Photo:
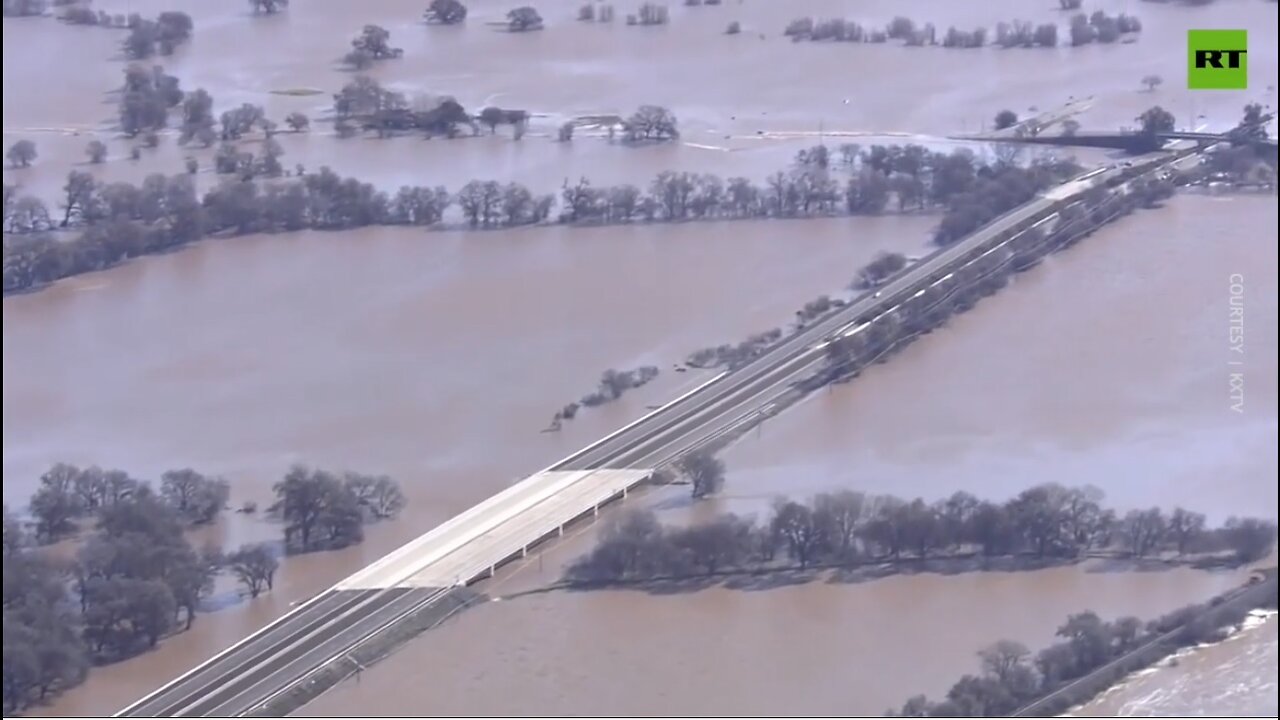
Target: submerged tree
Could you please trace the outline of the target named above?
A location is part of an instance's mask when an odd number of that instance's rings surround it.
[[[249,3],[254,13],[273,14],[288,6],[290,0],[249,0]]]
[[[1175,126],[1175,118],[1173,114],[1159,106],[1155,106],[1143,112],[1137,119],[1141,126],[1142,132],[1152,135],[1159,133],[1173,131]]]
[[[91,140],[85,149],[91,163],[96,164],[100,164],[105,161],[108,153],[108,149],[106,145],[99,140]]]
[[[528,6],[521,6],[508,12],[507,16],[508,20],[508,29],[513,32],[521,32],[539,30],[543,28],[543,19],[535,8]]]
[[[996,114],[994,121],[994,126],[996,130],[1000,130],[1008,128],[1018,123],[1019,118],[1017,114],[1011,110],[1005,109]]]
[[[244,586],[251,598],[257,598],[262,592],[273,588],[274,576],[279,566],[278,560],[268,545],[260,543],[242,546],[236,551],[227,556],[226,563],[228,568]]]
[[[701,498],[717,492],[724,484],[725,467],[723,462],[709,453],[705,452],[694,452],[681,459],[678,464],[679,471],[688,478],[692,486],[692,497]]]
[[[369,24],[365,26],[359,36],[351,41],[352,49],[344,57],[344,61],[352,67],[359,70],[369,67],[373,62],[393,58],[398,58],[403,54],[403,50],[399,48],[394,48],[389,45],[390,32],[381,26]]]
[[[14,168],[24,168],[30,166],[37,156],[37,151],[34,142],[24,139],[16,142],[10,147],[6,154],[6,157]]]
[[[464,21],[467,15],[467,8],[458,0],[432,0],[423,17],[427,22],[448,25],[458,24]]]
[[[679,137],[676,117],[665,107],[650,105],[644,105],[637,109],[630,117],[625,124],[627,138],[632,141],[647,140],[670,140]]]

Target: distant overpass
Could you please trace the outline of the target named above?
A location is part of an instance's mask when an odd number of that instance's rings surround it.
[[[1079,131],[1068,134],[1047,135],[1034,132],[1000,132],[965,136],[954,139],[985,142],[1031,144],[1077,147],[1092,147],[1122,150],[1135,155],[1166,149],[1169,143],[1177,141],[1193,141],[1205,145],[1221,143],[1246,144],[1257,146],[1275,151],[1278,143],[1274,138],[1259,138],[1245,134],[1245,128],[1237,128],[1224,133],[1215,133],[1188,131],[1171,131],[1151,133],[1139,131]],[[1272,118],[1270,114],[1261,119],[1263,127]]]

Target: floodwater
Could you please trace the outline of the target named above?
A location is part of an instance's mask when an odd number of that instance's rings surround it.
[[[216,240],[4,300],[4,501],[20,508],[42,470],[56,460],[121,467],[146,478],[180,464],[228,476],[234,503],[268,500],[271,484],[291,462],[392,474],[404,483],[412,504],[399,521],[374,527],[359,548],[288,560],[273,594],[209,614],[155,652],[95,672],[45,711],[96,715],[116,709],[398,544],[701,381],[701,374],[670,374],[608,406],[584,413],[560,434],[538,434],[556,407],[590,390],[600,370],[654,363],[665,370],[691,350],[778,325],[808,298],[839,289],[878,249],[919,250],[933,222],[924,217],[450,234],[397,229]],[[538,3],[549,28],[522,36],[491,31],[510,3],[475,0],[465,28],[423,27],[418,4],[309,0],[274,18],[251,18],[245,4],[131,0],[131,11],[187,10],[196,20],[194,40],[161,63],[189,89],[206,87],[220,110],[245,101],[264,105],[274,119],[298,109],[317,119],[349,75],[332,65],[364,23],[384,24],[406,57],[379,65],[371,74],[407,95],[453,94],[467,106],[525,107],[538,115],[528,138],[337,140],[322,121],[307,135],[280,135],[287,164],[326,165],[389,189],[405,183],[458,186],[473,178],[514,179],[551,193],[568,177],[643,184],[664,168],[763,177],[823,133],[832,142],[904,141],[977,130],[1000,109],[1052,108],[1073,97],[1096,96],[1084,127],[1115,128],[1157,102],[1192,124],[1231,126],[1245,101],[1276,101],[1275,5],[1240,0],[1196,8],[1118,0],[1090,6],[1139,14],[1146,27],[1137,43],[1084,49],[976,51],[791,43],[779,33],[793,15],[842,16],[878,25],[897,15],[966,27],[1017,18],[1066,23],[1050,2],[737,2],[691,9],[673,3],[669,28],[576,24],[577,0]],[[1275,199],[1193,197],[1125,222],[1018,278],[1016,285],[852,384],[811,399],[731,450],[728,496],[695,508],[674,494],[649,497],[672,520],[720,509],[756,511],[768,497],[842,487],[935,497],[960,488],[999,497],[1044,480],[1101,485],[1119,506],[1183,503],[1221,517],[1276,506]],[[1120,573],[1066,567],[1045,572],[895,579],[866,584],[656,597],[638,594],[543,595],[477,608],[362,677],[332,692],[307,712],[753,712],[878,713],[921,690],[936,694],[973,665],[973,651],[1000,635],[1044,645],[1064,614],[1090,606],[1105,614],[1150,614],[1208,596],[1240,580],[1238,573]],[[47,19],[4,19],[4,144],[32,138],[41,154],[33,168],[4,171],[4,181],[54,203],[69,169],[134,183],[150,172],[178,173],[188,153],[208,167],[213,151],[177,147],[170,135],[135,163],[113,126],[120,30],[68,27]],[[1186,27],[1251,27],[1251,89],[1246,95],[1182,90]],[[626,113],[643,103],[668,105],[681,120],[682,144],[629,149],[588,135],[563,145],[550,139],[561,120],[583,114]],[[1249,321],[1246,412],[1230,413],[1226,373],[1228,276],[1244,272]],[[545,583],[590,542],[589,530],[494,588]],[[279,536],[277,525],[233,514],[206,536],[230,544]],[[85,165],[84,145],[98,137],[112,148],[107,164]],[[1140,91],[1139,78],[1155,72],[1167,80],[1154,94]],[[273,95],[273,91],[315,87],[322,95]],[[730,20],[743,22],[741,36],[721,35]]]
[[[1018,278],[1013,286],[851,383],[817,395],[743,439],[725,454],[730,479],[722,497],[692,506],[678,489],[639,499],[670,522],[724,510],[757,513],[778,493],[803,496],[840,487],[937,498],[961,488],[1001,499],[1037,482],[1090,483],[1103,488],[1116,508],[1186,504],[1220,521],[1230,514],[1275,514],[1277,254],[1268,237],[1278,222],[1274,198],[1189,196],[1121,221]],[[716,589],[697,593],[653,596],[638,592],[558,593],[520,597],[470,611],[308,706],[306,714],[352,715],[373,696],[388,714],[815,714],[877,714],[921,691],[939,697],[959,675],[976,669],[975,652],[1000,637],[1043,648],[1067,614],[1090,608],[1109,618],[1129,614],[1149,618],[1239,584],[1242,572],[1117,572],[1089,565],[1034,572],[907,576],[851,585],[823,583],[758,591]],[[1228,395],[1228,277],[1245,275],[1247,392],[1244,413],[1232,412]],[[591,528],[486,588],[499,596],[550,582],[573,557],[590,547]],[[1187,684],[1173,679],[1167,693],[1182,698]]]
[[[1053,2],[1007,0],[967,3],[824,0],[787,3],[747,0],[689,9],[674,1],[670,26],[649,28],[575,22],[578,0],[538,3],[548,29],[527,35],[497,32],[484,24],[502,17],[511,3],[489,0],[472,1],[466,27],[429,27],[418,23],[420,8],[391,0],[310,0],[274,17],[251,17],[246,4],[205,3],[194,0],[132,0],[130,8],[145,15],[180,9],[194,16],[194,39],[160,62],[188,88],[207,88],[219,110],[246,102],[261,104],[274,119],[299,110],[319,119],[350,75],[335,63],[364,23],[386,26],[405,57],[378,64],[369,74],[410,97],[452,95],[471,109],[493,104],[535,112],[530,136],[517,143],[505,135],[453,141],[404,138],[337,140],[324,122],[305,135],[280,134],[286,167],[324,165],[392,189],[404,183],[458,186],[472,179],[516,179],[543,193],[557,190],[565,178],[645,183],[659,170],[680,169],[760,177],[785,165],[797,148],[814,142],[820,131],[836,142],[891,142],[977,131],[1004,107],[1022,114],[1059,107],[1071,98],[1096,97],[1095,107],[1080,120],[1087,129],[1131,125],[1139,112],[1157,103],[1174,112],[1182,124],[1229,128],[1246,100],[1275,104],[1276,46],[1257,36],[1250,49],[1251,89],[1248,93],[1198,93],[1185,90],[1185,30],[1189,27],[1249,27],[1259,36],[1276,25],[1274,6],[1238,0],[1194,9],[1129,0],[1092,2],[1090,8],[1137,13],[1145,25],[1136,43],[1076,48],[969,51],[872,45],[793,43],[780,32],[795,16],[844,17],[877,26],[900,14],[937,25],[969,27],[1016,19],[1067,24]],[[170,136],[138,162],[127,160],[130,143],[114,133],[115,99],[106,92],[120,85],[119,30],[68,26],[40,18],[4,21],[4,136],[6,146],[22,136],[36,140],[41,156],[34,168],[4,172],[5,182],[52,199],[73,166],[107,178],[137,180],[148,172],[181,173],[186,154],[209,167],[215,149],[178,148]],[[642,103],[668,106],[680,119],[684,143],[638,149],[584,136],[567,145],[552,140],[563,119],[590,114],[627,114]],[[109,142],[112,160],[100,166],[85,165],[84,146],[94,136]],[[1167,81],[1155,93],[1144,92],[1139,80],[1152,73]],[[740,36],[722,35],[731,20],[744,24]],[[906,137],[856,138],[856,134],[905,133]],[[273,94],[297,89],[322,91],[304,96]],[[59,62],[47,62],[47,47],[59,47]]]
[[[730,341],[786,321],[808,298],[841,288],[879,250],[920,251],[931,220],[914,216],[877,219],[722,223],[590,229],[549,228],[507,233],[432,233],[396,228],[209,241],[171,255],[152,257],[4,301],[4,495],[11,507],[24,504],[40,473],[56,460],[124,468],[141,477],[155,477],[167,467],[189,466],[225,475],[232,483],[232,507],[250,499],[265,508],[272,484],[294,462],[390,474],[404,485],[411,504],[396,522],[373,527],[365,542],[349,551],[295,558],[285,564],[277,590],[243,611],[231,610],[202,617],[193,631],[130,663],[95,670],[85,689],[70,693],[53,711],[94,714],[124,703],[164,677],[230,643],[243,632],[482,499],[705,380],[704,372],[670,373],[670,365],[701,346]],[[559,406],[592,390],[600,371],[646,364],[664,369],[658,380],[604,407],[584,411],[559,434],[540,433]],[[226,544],[280,536],[279,526],[234,513],[219,530]]]

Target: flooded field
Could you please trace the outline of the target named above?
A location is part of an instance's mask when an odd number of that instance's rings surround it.
[[[665,371],[689,351],[779,325],[805,300],[840,289],[878,250],[920,251],[934,222],[926,217],[577,229],[553,228],[470,234],[387,229],[214,240],[4,300],[4,502],[21,508],[43,469],[56,460],[121,467],[143,478],[180,465],[227,476],[234,504],[267,501],[271,485],[292,462],[391,474],[403,483],[411,503],[398,521],[371,527],[366,542],[350,550],[289,559],[272,594],[201,616],[192,630],[129,662],[101,668],[43,712],[93,715],[113,711],[395,546],[705,379]],[[1275,28],[1275,5],[1237,0],[1196,8],[1117,0],[1089,6],[1140,15],[1145,27],[1137,43],[1072,49],[971,51],[789,42],[779,32],[795,15],[840,16],[880,25],[896,14],[963,28],[1015,19],[1067,22],[1051,2],[728,1],[717,7],[673,8],[669,28],[574,23],[578,1],[539,2],[547,30],[520,36],[491,30],[511,4],[476,0],[462,29],[420,25],[420,4],[308,0],[275,17],[250,17],[245,3],[131,0],[131,12],[188,11],[196,21],[193,40],[161,63],[189,89],[207,88],[218,111],[243,102],[262,104],[273,119],[301,110],[316,120],[312,133],[280,136],[285,165],[328,166],[391,190],[404,183],[458,186],[473,178],[515,180],[551,193],[568,177],[642,184],[666,168],[762,178],[811,143],[929,141],[982,128],[999,109],[1053,108],[1073,97],[1096,97],[1084,127],[1114,128],[1159,103],[1187,124],[1229,128],[1249,99],[1275,104],[1275,33],[1252,46],[1250,96],[1184,91],[1186,27]],[[1276,507],[1276,212],[1274,198],[1185,197],[1102,232],[852,384],[824,392],[745,439],[726,455],[731,477],[725,496],[694,508],[676,491],[645,496],[671,520],[724,509],[753,513],[778,492],[802,496],[837,486],[933,498],[960,489],[1002,498],[1036,482],[1095,483],[1120,507],[1181,503],[1220,518]],[[918,692],[938,693],[975,664],[973,651],[1000,635],[1043,646],[1064,614],[1090,606],[1106,615],[1154,615],[1238,583],[1239,573],[1117,573],[1086,566],[1030,573],[904,577],[870,583],[658,596],[630,593],[535,595],[475,609],[306,709],[321,714],[878,713]],[[4,19],[4,145],[31,138],[40,151],[33,168],[4,170],[4,182],[54,202],[70,169],[134,183],[151,172],[178,173],[187,154],[209,167],[214,149],[178,148],[172,131],[136,162],[115,127],[120,31],[66,26],[48,18]],[[370,73],[407,96],[452,94],[473,111],[490,103],[536,113],[529,137],[337,139],[322,116],[349,74],[335,64],[364,23],[383,24],[406,54]],[[680,119],[683,143],[632,149],[587,135],[557,144],[553,128],[572,116],[629,111],[644,103],[668,105]],[[574,420],[559,434],[538,434],[558,406],[589,391],[602,369],[659,365],[660,380]],[[1248,312],[1248,393],[1243,414],[1230,411],[1226,376],[1228,276],[1244,273]],[[591,529],[487,588],[497,594],[547,583],[591,541]],[[279,537],[278,525],[232,513],[206,538],[227,544]],[[83,147],[95,137],[111,146],[108,163],[86,165]],[[1155,72],[1167,80],[1155,93],[1142,91],[1138,79]],[[742,35],[722,34],[737,19]]]
[[[138,665],[167,676],[236,639],[240,633],[529,473],[555,461],[706,377],[669,371],[688,351],[777,325],[821,291],[838,291],[877,251],[895,248],[911,253],[920,247],[929,223],[925,218],[883,218],[792,223],[724,223],[587,230],[546,229],[474,235],[387,230],[216,240],[4,300],[5,502],[21,507],[41,472],[57,460],[124,468],[143,478],[180,465],[225,475],[232,483],[232,507],[251,499],[266,507],[273,484],[293,462],[390,474],[402,482],[411,504],[395,523],[371,527],[367,541],[349,551],[301,557],[286,563],[276,590],[249,608],[206,615],[193,629],[136,661],[95,671],[85,688],[67,695],[92,704],[54,707],[56,712],[100,712],[125,702],[156,681],[156,675],[134,674]],[[584,412],[559,434],[540,434],[556,408],[592,389],[601,371],[652,363],[665,371],[657,381],[611,404]],[[277,525],[231,513],[221,539],[228,544],[281,536]]]
[[[1278,222],[1272,198],[1182,196],[1160,211],[1143,213],[1114,225],[1017,279],[1017,284],[853,382],[816,396],[744,439],[728,452],[729,486],[715,499],[691,506],[682,489],[650,494],[639,500],[669,522],[723,510],[756,513],[779,493],[800,496],[840,488],[936,498],[963,487],[981,496],[1004,498],[1036,482],[1095,483],[1120,509],[1180,503],[1208,512],[1216,520],[1275,507],[1276,464],[1276,275],[1261,271],[1249,286],[1249,402],[1243,414],[1230,411],[1225,377],[1228,275],[1276,266],[1276,249],[1262,240]],[[1090,608],[1109,618],[1131,613],[1148,618],[1239,584],[1241,572],[1109,572],[1089,565],[1034,572],[907,576],[853,585],[819,584],[755,591],[716,589],[693,594],[649,595],[638,592],[558,593],[522,597],[470,611],[308,706],[305,713],[352,714],[373,696],[388,714],[510,714],[531,711],[550,714],[877,714],[919,692],[940,695],[962,674],[977,668],[974,653],[997,638],[1014,638],[1034,648],[1048,644],[1065,615]],[[499,596],[555,580],[564,565],[590,546],[591,528],[488,588]],[[424,672],[435,681],[413,684],[404,679]],[[1192,685],[1171,679],[1170,694]],[[484,692],[501,682],[504,693]]]
[[[410,97],[452,95],[473,111],[488,104],[527,109],[535,115],[530,135],[516,143],[509,136],[424,141],[416,137],[336,139],[329,123],[317,122],[309,134],[280,134],[286,167],[327,165],[391,190],[406,183],[458,186],[474,178],[522,181],[537,191],[555,191],[565,179],[586,175],[597,183],[646,182],[661,169],[683,169],[760,177],[784,166],[798,148],[815,142],[821,131],[832,142],[897,142],[979,131],[1000,110],[1054,109],[1072,98],[1095,97],[1094,109],[1080,119],[1086,129],[1133,125],[1136,114],[1159,103],[1186,125],[1232,126],[1245,100],[1275,103],[1276,43],[1257,42],[1251,52],[1252,89],[1244,99],[1233,93],[1195,93],[1184,89],[1186,27],[1269,27],[1276,13],[1267,3],[1236,1],[1195,8],[1122,0],[1090,3],[1090,8],[1137,13],[1145,26],[1136,43],[1076,48],[971,51],[858,44],[794,43],[780,33],[794,16],[844,17],[879,26],[898,14],[936,25],[970,27],[1017,19],[1068,22],[1055,3],[1017,0],[971,3],[812,0],[802,3],[729,0],[719,6],[673,7],[670,26],[650,28],[575,22],[578,0],[538,3],[548,28],[527,35],[498,32],[484,23],[502,19],[510,3],[472,1],[466,27],[428,27],[419,22],[420,8],[389,0],[355,4],[333,0],[303,2],[276,17],[252,17],[244,4],[224,5],[182,0],[135,0],[129,7],[145,16],[169,9],[187,11],[195,20],[194,38],[162,63],[187,89],[206,88],[219,110],[246,102],[263,105],[272,119],[300,110],[321,121],[338,89],[352,77],[336,62],[364,23],[386,26],[405,57],[377,64],[368,74]],[[6,145],[23,136],[37,141],[41,158],[32,169],[5,172],[5,181],[42,196],[55,196],[68,170],[78,165],[109,179],[137,179],[149,172],[179,173],[188,154],[208,169],[215,149],[179,148],[170,135],[140,162],[127,160],[129,144],[115,132],[115,97],[106,92],[121,85],[120,31],[68,26],[38,17],[5,21],[4,130]],[[636,149],[585,136],[567,144],[554,142],[554,130],[564,119],[591,114],[626,114],[645,103],[669,106],[680,120],[682,144]],[[112,160],[101,166],[85,166],[84,146],[93,136],[108,139]],[[1144,92],[1139,79],[1154,72],[1167,80],[1155,93]],[[727,37],[722,30],[733,19],[742,23],[742,34]],[[59,63],[43,61],[50,45],[63,49]],[[275,94],[298,89],[321,91],[303,96]]]

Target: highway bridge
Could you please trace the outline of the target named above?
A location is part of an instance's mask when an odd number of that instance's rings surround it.
[[[608,436],[517,483],[419,537],[301,605],[269,625],[119,712],[117,717],[165,717],[236,716],[263,713],[286,693],[302,691],[327,665],[352,659],[355,650],[409,619],[453,602],[465,585],[492,575],[502,563],[524,556],[533,545],[562,533],[568,523],[598,513],[601,505],[620,498],[680,455],[707,445],[770,415],[801,391],[796,384],[824,368],[826,341],[913,298],[928,284],[932,284],[1006,243],[1091,188],[1111,185],[1180,160],[1193,150],[1162,154],[1139,162],[1098,169],[1049,191],[987,225],[978,232],[919,261],[883,285],[780,341],[744,366],[719,374],[700,386]]]

